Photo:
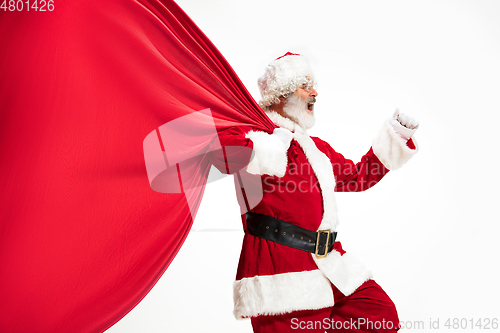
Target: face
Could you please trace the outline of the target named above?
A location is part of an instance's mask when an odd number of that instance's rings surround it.
[[[314,114],[314,104],[316,101],[317,91],[313,88],[311,80],[305,84],[300,87],[291,95],[286,99],[286,103],[283,107],[283,112],[291,119],[297,123],[302,127],[306,129],[310,128],[314,125],[315,121]]]
[[[312,113],[314,109],[314,103],[316,102],[316,98],[315,98],[318,94],[316,90],[314,89],[312,81],[308,79],[308,82],[299,87],[293,94],[299,97],[303,100],[305,104],[308,111]]]

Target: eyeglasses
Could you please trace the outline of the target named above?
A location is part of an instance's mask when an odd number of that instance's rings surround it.
[[[312,90],[314,86],[313,82],[309,81],[310,82],[305,83],[301,86],[299,87],[302,89],[306,91],[307,92],[311,92],[311,90]]]

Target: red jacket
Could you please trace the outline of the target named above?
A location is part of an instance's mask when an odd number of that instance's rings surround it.
[[[248,128],[235,128],[219,133],[219,140],[225,151],[214,154],[213,162],[222,172],[233,173],[242,215],[245,234],[234,289],[235,317],[240,318],[262,315],[285,313],[298,310],[317,309],[332,306],[334,302],[331,283],[345,295],[349,295],[364,282],[371,278],[371,273],[357,260],[342,250],[340,243],[336,242],[333,250],[325,259],[317,259],[313,254],[276,243],[254,236],[246,231],[245,213],[249,211],[274,217],[313,231],[329,229],[334,232],[338,225],[337,210],[333,191],[363,191],[376,184],[389,170],[386,165],[402,164],[415,153],[386,123],[381,136],[374,141],[374,148],[370,148],[357,164],[337,152],[327,143],[318,138],[308,136],[304,130],[291,121],[273,112],[268,114],[277,126],[283,127],[293,132],[293,138],[288,148],[278,137],[262,132],[255,132]],[[405,154],[394,156],[398,149]],[[252,151],[253,159],[248,164]]]

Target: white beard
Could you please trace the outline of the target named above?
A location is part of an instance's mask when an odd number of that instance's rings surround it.
[[[287,98],[286,103],[283,108],[283,111],[295,122],[304,129],[308,129],[312,127],[315,123],[314,111],[310,112],[307,108],[307,101],[305,101],[298,96],[292,94]]]

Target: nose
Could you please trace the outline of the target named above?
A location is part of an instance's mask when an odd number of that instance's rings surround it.
[[[318,92],[313,88],[312,88],[309,95],[315,97],[319,96],[318,95]]]

